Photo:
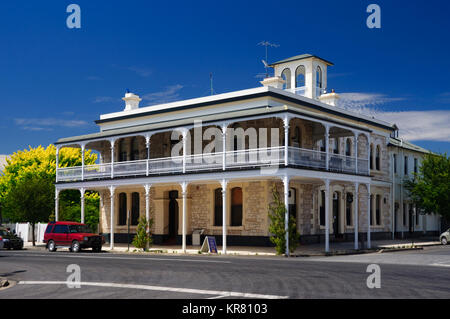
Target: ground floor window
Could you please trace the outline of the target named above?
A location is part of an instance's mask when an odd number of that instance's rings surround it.
[[[131,221],[131,225],[138,225],[139,220],[140,208],[140,198],[139,193],[135,192],[133,193],[132,194],[132,202]]]
[[[119,212],[118,225],[126,225],[127,213],[127,198],[126,193],[120,193],[119,196]]]
[[[370,224],[372,227],[373,223],[373,195],[370,195],[369,216]]]
[[[236,187],[232,189],[231,194],[231,226],[242,226],[243,210],[243,199],[242,188],[238,187]]]
[[[222,226],[223,224],[223,212],[222,193],[222,188],[216,188],[214,192],[214,226]]]
[[[406,214],[407,208],[407,204],[405,203],[403,203],[403,217],[402,215],[403,222],[403,226],[406,226],[407,224],[407,216],[406,218],[407,212]]]
[[[376,195],[376,199],[375,206],[376,204],[375,215],[375,224],[377,225],[381,225],[381,195]]]
[[[347,193],[346,196],[346,225],[348,226],[352,226],[352,212],[353,198],[353,194],[351,193]]]
[[[320,214],[319,218],[320,226],[325,226],[325,192],[326,191],[322,190],[320,192]]]

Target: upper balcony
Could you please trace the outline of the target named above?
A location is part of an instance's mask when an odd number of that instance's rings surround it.
[[[57,181],[62,182],[68,182],[98,179],[106,179],[120,177],[150,176],[166,174],[180,174],[198,172],[262,168],[275,168],[288,166],[307,169],[321,170],[333,172],[363,175],[368,175],[368,160],[337,154],[331,154],[324,152],[294,147],[288,147],[287,157],[285,157],[285,147],[275,147],[255,149],[192,155],[110,163],[62,168],[57,169]]]
[[[63,146],[81,146],[83,152],[86,147],[99,151],[99,164],[57,168],[57,182],[73,182],[100,179],[109,179],[130,177],[209,172],[265,168],[281,168],[288,167],[369,176],[367,141],[370,134],[335,124],[328,124],[314,120],[293,116],[289,118],[278,115],[283,118],[268,116],[256,119],[239,121],[223,125],[211,124],[200,127],[188,127],[180,128],[181,134],[177,137],[173,137],[173,131],[167,130],[156,132],[138,133],[106,139],[81,142]],[[212,128],[215,136],[204,139],[206,132]],[[195,142],[195,136],[199,133],[204,138]],[[207,148],[213,143],[214,148]],[[177,143],[179,147],[175,153]],[[199,132],[195,133],[196,128]]]

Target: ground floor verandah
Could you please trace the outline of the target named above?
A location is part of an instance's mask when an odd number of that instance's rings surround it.
[[[139,216],[145,216],[153,220],[151,231],[155,244],[180,244],[183,250],[192,243],[192,233],[200,228],[204,235],[214,236],[225,254],[227,245],[246,246],[270,246],[268,207],[273,201],[272,190],[276,189],[284,201],[288,214],[294,217],[303,243],[324,243],[325,251],[329,250],[330,241],[353,241],[356,250],[360,246],[359,241],[364,239],[369,247],[371,239],[380,239],[389,238],[392,228],[389,185],[371,185],[370,178],[361,176],[337,174],[323,174],[286,168],[266,176],[266,172],[244,171],[228,174],[183,176],[183,181],[177,176],[141,179],[93,181],[75,184],[57,184],[56,204],[58,205],[59,192],[65,189],[80,189],[82,196],[82,212],[84,193],[88,190],[98,191],[100,195],[100,232],[106,236],[112,249],[117,242],[126,242],[130,239],[128,232],[134,235]]]

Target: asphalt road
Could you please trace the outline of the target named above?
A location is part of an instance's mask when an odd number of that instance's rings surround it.
[[[105,298],[242,298],[450,298],[450,246],[438,246],[427,248],[421,251],[408,251],[391,253],[309,258],[211,256],[193,256],[139,255],[85,252],[77,254],[62,251],[54,253],[43,251],[0,251],[0,276],[18,282],[15,286],[0,291],[0,299],[11,298],[43,298],[47,299],[74,298],[90,299]],[[368,289],[366,282],[369,275],[366,268],[370,264],[379,264],[381,271],[381,288]],[[65,284],[68,278],[67,265],[77,264],[81,270],[81,288],[70,288]]]

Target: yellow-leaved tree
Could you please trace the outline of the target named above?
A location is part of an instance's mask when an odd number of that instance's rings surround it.
[[[33,225],[39,222],[46,222],[54,220],[54,205],[55,189],[54,184],[56,176],[56,148],[53,144],[45,148],[41,146],[17,152],[7,158],[7,163],[0,178],[0,221],[5,220],[12,222],[28,222]],[[80,193],[76,190],[68,190],[60,193],[60,220],[75,221],[80,221]],[[94,192],[87,192],[86,197],[86,223],[94,227],[98,224],[99,206],[99,194]],[[76,148],[62,148],[59,153],[59,167],[81,166],[81,150]],[[97,154],[85,151],[85,165],[94,164],[97,158]],[[33,233],[33,245],[36,243]]]

